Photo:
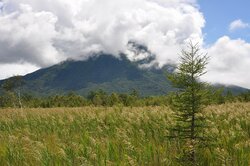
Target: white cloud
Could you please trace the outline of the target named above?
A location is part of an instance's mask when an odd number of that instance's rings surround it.
[[[171,62],[176,62],[178,58],[178,54],[185,45],[187,41],[192,40],[203,45],[203,38],[202,29],[205,23],[205,20],[197,5],[195,0],[117,0],[42,0],[4,0],[0,7],[2,10],[0,14],[0,69],[1,71],[0,78],[4,78],[17,74],[25,74],[43,67],[57,63],[68,58],[79,59],[87,59],[93,52],[100,51],[113,54],[117,56],[120,52],[128,53],[130,57],[135,55],[130,50],[127,42],[132,41],[146,45],[150,51],[156,55],[156,59],[161,65]],[[250,44],[243,40],[233,40],[226,36],[221,38],[206,50],[211,58],[208,68],[208,72],[205,79],[211,82],[216,82],[228,84],[235,84],[250,88],[250,77],[247,72],[250,65]],[[230,24],[231,31],[241,28],[245,28],[250,26],[239,19]],[[144,54],[137,58],[137,59],[148,55]]]
[[[249,24],[242,21],[243,20],[237,19],[239,20],[236,20],[230,23],[229,28],[230,31],[234,31],[240,29],[248,28],[250,25]]]
[[[0,79],[3,79],[7,77],[10,77],[18,75],[22,75],[33,72],[34,71],[39,69],[40,68],[36,66],[28,63],[17,63],[15,64],[1,64],[0,67],[0,71],[3,71],[1,72],[0,73]]]
[[[57,50],[53,45],[53,41],[57,34],[55,24],[57,21],[57,17],[52,13],[44,11],[38,12],[34,12],[30,5],[20,4],[18,10],[5,15],[0,17],[0,48],[1,52],[0,54],[1,64],[10,63],[26,62],[35,64],[43,67],[44,66],[50,65],[55,63],[62,58]]]
[[[208,72],[205,77],[204,79],[210,82],[217,83],[237,85],[244,87],[250,88],[250,76],[249,72],[250,60],[250,44],[245,41],[240,39],[234,40],[230,39],[228,36],[224,36],[217,40],[217,42],[207,49],[208,55],[211,57],[210,62],[208,65]]]
[[[196,0],[128,0],[124,1],[120,0],[54,0],[53,1],[47,0],[5,0],[2,15],[0,15],[0,47],[1,51],[0,56],[0,64],[26,62],[42,67],[57,63],[68,58],[79,59],[86,59],[92,52],[101,51],[117,55],[121,52],[130,53],[127,45],[129,41],[134,41],[147,46],[152,53],[156,54],[157,61],[161,64],[171,61],[176,61],[178,52],[185,43],[191,39],[202,42],[203,38],[202,31],[205,21],[202,14],[196,6]]]

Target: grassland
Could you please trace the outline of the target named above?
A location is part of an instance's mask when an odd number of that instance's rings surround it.
[[[169,133],[168,128],[174,123],[173,118],[173,112],[167,107],[142,107],[138,108],[120,107],[86,107],[82,108],[65,108],[43,109],[4,109],[0,110],[0,165],[16,165],[20,166],[25,165],[128,165],[178,165],[176,160],[182,152],[181,140],[171,139],[167,137]],[[212,139],[208,146],[199,151],[198,161],[200,165],[205,165],[218,166],[222,165],[231,166],[250,166],[250,103],[235,103],[216,106],[210,106],[203,111],[210,126],[207,130],[208,134]]]

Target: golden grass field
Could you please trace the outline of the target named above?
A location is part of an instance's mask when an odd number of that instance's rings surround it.
[[[0,109],[0,165],[20,166],[25,165],[89,165],[178,165],[176,158],[182,151],[181,142],[176,139],[170,139],[167,137],[169,133],[168,128],[174,123],[173,118],[173,112],[167,107],[142,107],[138,108],[122,107],[86,107],[82,108],[64,108],[42,109]],[[210,146],[204,148],[198,152],[198,160],[200,165],[205,165],[218,166],[222,165],[229,166],[250,166],[250,103],[234,103],[229,104],[210,106],[204,110],[204,114],[207,118],[207,121],[210,126],[206,131],[209,136],[213,138]]]

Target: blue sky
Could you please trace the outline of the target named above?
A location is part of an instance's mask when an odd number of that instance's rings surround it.
[[[205,42],[208,44],[214,43],[216,40],[222,36],[227,35],[231,37],[232,39],[241,38],[249,42],[250,42],[250,28],[236,30],[232,32],[229,31],[229,26],[232,21],[240,19],[244,22],[246,23],[250,23],[250,1],[248,0],[198,0],[198,4],[200,5],[200,9],[203,14],[205,18],[206,22],[205,29],[204,27],[203,32],[205,35]]]

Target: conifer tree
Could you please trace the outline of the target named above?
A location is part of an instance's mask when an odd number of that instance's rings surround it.
[[[6,94],[5,95],[9,97],[13,104],[13,107],[16,107],[16,99],[18,102],[18,104],[20,108],[22,108],[21,95],[21,91],[20,89],[24,82],[23,81],[21,76],[14,76],[4,81],[1,88],[5,91]]]
[[[190,42],[187,49],[182,51],[180,58],[180,62],[177,68],[173,74],[169,75],[169,79],[178,90],[172,97],[172,103],[171,105],[175,113],[176,123],[172,129],[173,133],[172,137],[178,138],[183,144],[183,153],[181,158],[185,163],[185,165],[196,165],[197,163],[196,158],[197,154],[197,149],[201,143],[201,142],[205,140],[204,133],[205,127],[205,119],[202,114],[202,111],[207,102],[206,99],[207,90],[206,89],[206,83],[200,81],[200,77],[206,73],[206,66],[208,62],[208,58],[206,54],[201,53],[198,44],[195,45]]]

